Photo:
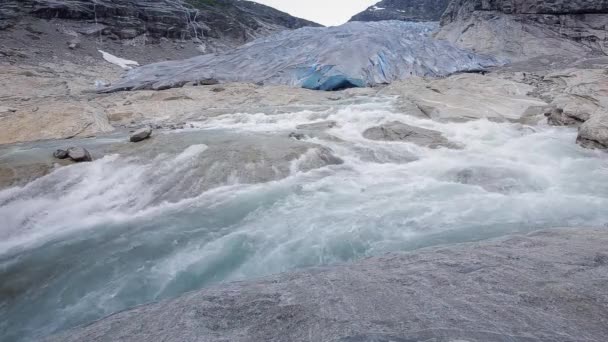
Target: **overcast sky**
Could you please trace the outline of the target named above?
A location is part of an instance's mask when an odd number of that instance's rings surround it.
[[[255,1],[275,8],[295,16],[310,20],[328,26],[333,26],[342,24],[348,21],[353,15],[362,11],[368,7],[380,1],[381,0],[253,0]]]

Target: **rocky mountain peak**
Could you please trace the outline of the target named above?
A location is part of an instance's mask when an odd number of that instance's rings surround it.
[[[364,11],[352,17],[350,21],[375,21],[390,20],[413,21],[439,21],[444,11],[448,5],[449,0],[383,0],[368,8]]]

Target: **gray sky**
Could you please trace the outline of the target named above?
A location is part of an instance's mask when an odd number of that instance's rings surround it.
[[[253,0],[255,1],[275,8],[295,16],[310,20],[327,26],[339,25],[344,23],[350,19],[353,15],[362,11],[368,7],[380,1],[381,0]]]

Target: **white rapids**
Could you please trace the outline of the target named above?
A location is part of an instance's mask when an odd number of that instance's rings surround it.
[[[394,251],[403,251],[431,245],[484,239],[509,233],[554,227],[604,226],[608,220],[608,159],[605,153],[583,149],[574,144],[575,129],[493,122],[484,120],[455,123],[443,123],[404,115],[393,111],[393,98],[387,97],[323,111],[304,111],[278,115],[250,114],[229,114],[186,125],[192,131],[276,132],[287,135],[298,125],[333,119],[338,125],[308,140],[331,149],[345,163],[304,171],[294,162],[288,175],[265,183],[248,184],[236,178],[209,190],[180,199],[157,201],[159,193],[189,174],[188,167],[208,151],[205,145],[194,145],[171,158],[157,158],[138,164],[115,153],[92,163],[61,168],[28,186],[0,191],[0,296],[0,330],[15,340],[29,340],[96,319],[128,307],[177,295],[217,282],[245,279],[310,266],[331,264]],[[395,120],[440,132],[463,149],[429,149],[408,143],[370,141],[361,136],[365,129]]]

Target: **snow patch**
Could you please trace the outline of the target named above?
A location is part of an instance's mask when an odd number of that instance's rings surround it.
[[[103,59],[110,63],[114,64],[126,70],[130,70],[134,67],[140,66],[138,65],[140,64],[136,61],[129,60],[118,57],[104,51],[100,50],[98,50],[102,55]]]

